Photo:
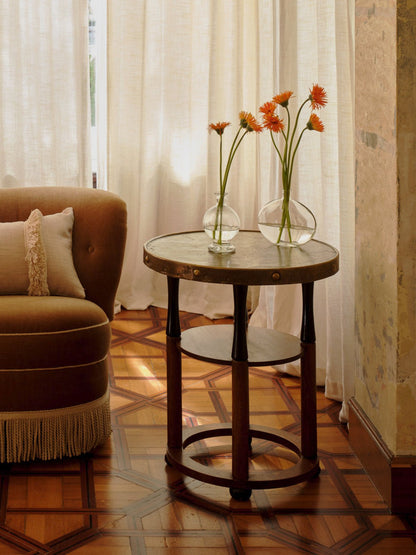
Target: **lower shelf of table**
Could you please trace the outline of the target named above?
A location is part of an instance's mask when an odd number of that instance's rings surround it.
[[[247,335],[248,361],[249,366],[261,366],[275,364],[283,364],[300,358],[302,354],[302,346],[300,340],[295,336],[269,329],[248,326]],[[232,364],[232,348],[234,328],[232,325],[211,325],[191,328],[182,333],[180,347],[183,353],[200,360],[228,365]]]
[[[182,447],[177,449],[168,448],[166,455],[167,462],[184,474],[198,480],[215,485],[246,490],[286,487],[309,479],[319,473],[319,462],[317,458],[307,459],[301,455],[301,441],[298,436],[282,430],[277,431],[271,428],[260,426],[250,427],[250,437],[262,439],[284,446],[294,452],[298,457],[298,461],[292,467],[282,470],[274,470],[250,471],[248,481],[234,480],[231,471],[218,469],[202,464],[194,460],[199,454],[194,452],[191,456],[186,452],[186,448],[195,442],[214,437],[232,436],[231,424],[217,424],[213,425],[199,426],[186,432]]]

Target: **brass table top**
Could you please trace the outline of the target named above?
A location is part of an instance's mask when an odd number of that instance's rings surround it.
[[[208,251],[209,238],[204,231],[185,232],[159,236],[148,241],[144,246],[144,263],[153,270],[171,277],[211,283],[224,283],[248,285],[270,285],[313,282],[334,275],[339,270],[339,252],[328,244],[313,239],[301,247],[285,247],[274,245],[265,239],[259,231],[247,231],[243,230],[232,240],[237,252],[230,254],[214,254]]]

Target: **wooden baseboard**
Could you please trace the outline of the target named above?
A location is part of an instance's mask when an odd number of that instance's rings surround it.
[[[376,487],[389,507],[392,513],[405,513],[412,514],[416,513],[416,456],[396,456],[390,451],[378,432],[357,401],[353,397],[349,402],[350,411],[349,424],[349,439],[353,450]]]

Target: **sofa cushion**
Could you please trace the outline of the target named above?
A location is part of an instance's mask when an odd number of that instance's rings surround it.
[[[103,310],[95,304],[87,300],[67,297],[32,297],[11,295],[9,296],[0,296],[0,369],[50,368],[64,366],[68,364],[83,364],[97,361],[106,356],[110,342],[110,327],[108,319]]]
[[[41,297],[15,296],[0,296],[0,411],[24,411],[47,410],[89,402],[105,394],[108,384],[106,365],[106,359],[111,337],[111,330],[107,316],[101,308],[88,300],[57,296]]]
[[[85,292],[75,269],[72,253],[72,236],[74,220],[73,208],[69,207],[60,213],[43,216],[39,209],[33,210],[26,221],[12,222],[0,222],[0,294],[6,295],[13,294],[46,295],[53,295],[85,298]]]

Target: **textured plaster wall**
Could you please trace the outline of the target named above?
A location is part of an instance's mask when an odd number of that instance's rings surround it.
[[[356,350],[357,376],[355,386],[355,397],[394,454],[416,454],[415,319],[415,255],[416,251],[415,218],[415,117],[412,111],[415,105],[415,56],[414,18],[416,9],[416,0],[356,0],[356,263]]]
[[[397,11],[397,84],[397,168],[399,189],[398,193],[399,211],[398,274],[398,316],[399,328],[397,394],[397,436],[396,443],[398,453],[416,452],[416,115],[415,111],[416,103],[416,0],[399,0]]]

